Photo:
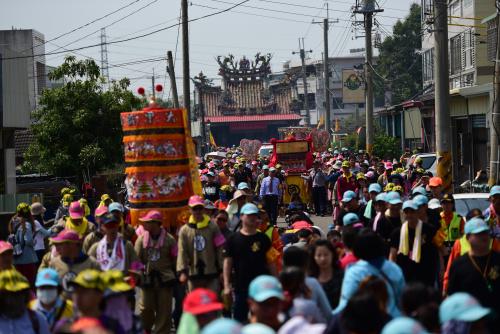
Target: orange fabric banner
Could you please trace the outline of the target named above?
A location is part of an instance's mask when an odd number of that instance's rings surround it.
[[[148,211],[154,209],[163,213],[163,226],[177,226],[187,221],[188,215],[187,201],[192,194],[201,194],[201,185],[199,179],[195,153],[191,135],[188,127],[186,111],[182,109],[165,109],[154,106],[139,111],[121,113],[121,120],[123,132],[124,154],[126,166],[125,171],[126,175],[125,184],[130,205],[131,219],[133,225],[139,224],[139,219]]]

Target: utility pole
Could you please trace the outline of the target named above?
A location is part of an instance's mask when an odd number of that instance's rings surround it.
[[[189,49],[189,41],[188,18],[188,0],[181,0],[181,5],[182,35],[183,61],[183,93],[184,107],[187,111],[188,121],[188,128],[191,129],[191,123],[190,100],[190,72]]]
[[[329,10],[328,3],[326,3],[326,7],[327,17],[323,21],[323,30],[324,46],[323,57],[324,55],[323,64],[324,80],[325,114],[325,122],[324,126],[326,131],[330,134],[331,126],[330,114],[331,104],[331,100],[330,89],[329,85],[330,81],[329,57],[328,44],[328,32],[330,23],[337,23],[340,21],[337,19],[333,21],[329,20]],[[319,22],[312,22],[317,24],[321,22]]]
[[[101,72],[102,76],[106,79],[106,84],[109,90],[110,85],[109,68],[108,60],[107,39],[106,32],[105,28],[101,28]]]
[[[497,38],[495,64],[494,87],[494,96],[495,96],[493,109],[491,118],[490,135],[490,156],[489,179],[488,183],[490,187],[497,184],[499,175],[499,135],[498,131],[500,130],[500,103],[499,99],[500,89],[500,1],[496,0],[497,15],[496,19],[497,23]]]
[[[437,174],[442,179],[444,192],[449,193],[453,192],[452,185],[452,166],[451,143],[451,129],[449,107],[449,69],[448,46],[448,9],[447,0],[434,0],[434,45],[435,49],[434,64],[435,98],[435,131],[437,158]]]
[[[151,79],[152,81],[152,85],[153,99],[156,99],[155,81],[155,78],[154,67],[152,70],[152,75]]]
[[[312,53],[312,50],[307,50],[309,51],[304,50],[304,38],[299,38],[299,52],[292,52],[294,55],[298,53],[300,54],[302,71],[302,76],[304,91],[304,110],[305,108],[304,125],[307,127],[311,126],[310,125],[310,113],[308,103],[307,79],[306,67],[305,62],[305,56],[306,52],[311,53]]]
[[[365,102],[366,136],[366,151],[370,156],[373,152],[374,138],[373,112],[374,104],[373,90],[372,47],[372,36],[373,14],[379,12],[383,12],[383,9],[376,8],[376,4],[375,0],[365,0],[363,1],[357,0],[355,13],[363,14],[364,18],[365,38],[365,62],[364,66],[365,76]]]
[[[174,108],[179,108],[179,104],[177,88],[175,75],[175,71],[173,61],[172,52],[168,50],[167,55],[167,63],[168,61],[167,71],[170,79],[171,87],[172,91],[173,103]]]

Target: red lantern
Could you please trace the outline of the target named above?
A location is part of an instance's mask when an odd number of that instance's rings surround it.
[[[162,92],[163,90],[163,86],[161,84],[157,84],[155,87],[155,90],[158,92]]]
[[[145,94],[145,89],[143,87],[139,87],[137,90],[138,94],[144,96]]]

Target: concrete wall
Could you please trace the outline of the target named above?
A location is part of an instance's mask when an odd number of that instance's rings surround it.
[[[44,35],[35,30],[29,29],[25,30],[0,30],[0,45],[7,47],[12,50],[19,53],[24,56],[31,56],[26,59],[27,63],[29,99],[30,107],[32,111],[36,109],[38,103],[39,95],[42,89],[46,87],[47,78],[46,75],[45,63],[46,63],[44,54],[45,52]]]
[[[29,101],[28,76],[27,59],[19,59],[5,60],[1,61],[1,82],[0,86],[2,99],[2,105],[0,109],[2,113],[2,122],[1,126],[5,128],[27,128],[30,124],[30,112],[31,110]],[[10,50],[5,47],[0,45],[0,53],[3,58],[9,58],[18,56],[20,54]]]

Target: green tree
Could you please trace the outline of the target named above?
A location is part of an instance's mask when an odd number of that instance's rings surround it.
[[[404,21],[397,21],[393,28],[393,35],[384,39],[379,48],[379,56],[375,68],[377,73],[374,77],[376,95],[380,98],[384,96],[385,86],[389,87],[392,94],[392,104],[398,104],[409,99],[421,90],[422,80],[422,67],[421,56],[417,52],[421,47],[422,28],[421,23],[421,7],[415,3],[411,5],[409,14]]]
[[[401,153],[400,143],[398,138],[386,135],[383,131],[376,131],[374,139],[373,155],[383,159],[391,159],[396,158],[398,161]]]
[[[28,172],[43,172],[60,176],[75,176],[88,178],[104,168],[110,168],[123,161],[122,140],[122,134],[119,113],[132,110],[140,106],[141,101],[128,90],[130,82],[127,78],[112,82],[110,88],[104,92],[102,88],[103,80],[100,76],[100,70],[97,64],[92,60],[78,60],[72,56],[68,56],[62,65],[49,74],[50,78],[56,80],[64,80],[64,86],[44,91],[41,97],[38,109],[34,112],[32,129],[35,139],[26,153],[23,171]]]

